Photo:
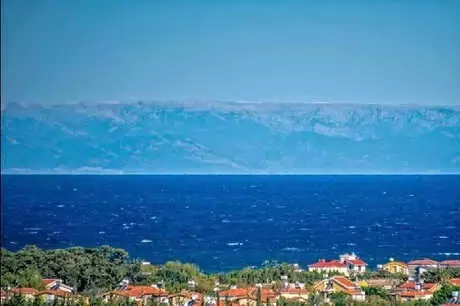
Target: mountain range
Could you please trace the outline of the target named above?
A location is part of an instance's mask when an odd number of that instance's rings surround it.
[[[74,103],[49,105],[10,103],[3,107],[1,113],[2,173],[204,173],[289,174],[312,173],[460,173],[460,106],[345,104],[311,103],[195,102],[156,101],[113,102]]]

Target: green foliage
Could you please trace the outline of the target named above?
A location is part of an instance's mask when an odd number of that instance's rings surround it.
[[[259,288],[257,288],[256,297],[256,306],[262,306],[261,291],[261,289]]]
[[[34,246],[27,246],[23,249],[14,253],[2,248],[1,253],[2,286],[8,286],[33,287],[37,289],[41,289],[41,277],[61,278],[66,283],[80,291],[86,291],[97,288],[100,289],[107,289],[112,288],[118,284],[123,277],[134,275],[138,273],[140,264],[136,263],[128,263],[128,253],[123,250],[104,246],[97,248],[81,248],[79,247],[44,251]]]
[[[427,271],[423,273],[423,277],[426,283],[427,282],[434,283],[445,282],[449,279],[454,278],[459,278],[460,276],[460,268],[442,268],[444,269],[440,269]]]
[[[460,287],[453,286],[449,284],[444,284],[441,288],[434,293],[432,298],[431,300],[431,304],[436,305],[440,305],[447,302],[452,295],[452,292],[456,291],[460,291]]]
[[[372,271],[366,270],[364,273],[359,275],[359,279],[365,280],[368,279],[377,279],[381,278],[392,279],[397,279],[402,281],[406,281],[408,278],[408,276],[402,273],[391,273],[387,271],[382,270],[376,271]]]
[[[363,291],[365,292],[366,296],[377,296],[384,300],[390,300],[390,295],[387,290],[383,289],[384,288],[370,287],[363,287]]]
[[[28,304],[28,303],[24,297],[25,296],[19,295],[14,295],[4,304],[7,306],[27,306]]]
[[[227,272],[229,273],[222,273],[218,275],[220,283],[242,286],[245,286],[257,283],[269,283],[273,281],[280,281],[282,275],[288,276],[289,281],[296,282],[296,281],[306,283],[311,285],[316,281],[321,280],[324,278],[322,274],[315,272],[302,271],[298,273],[292,265],[284,264],[279,264],[277,265],[266,265],[265,267],[258,269],[254,269],[246,268],[242,270]]]
[[[332,303],[336,306],[347,306],[348,304],[349,296],[342,292],[335,292],[330,295],[330,299]]]

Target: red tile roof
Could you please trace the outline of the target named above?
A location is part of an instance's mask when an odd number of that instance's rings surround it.
[[[384,264],[384,266],[391,265],[391,264],[395,264],[401,266],[407,267],[407,264],[405,262],[399,261],[389,261],[388,263]]]
[[[46,286],[52,284],[52,283],[57,281],[59,279],[42,279],[42,283]]]
[[[353,260],[346,260],[347,263],[350,263],[357,266],[364,266],[368,264],[362,260],[358,258],[357,258]]]
[[[57,296],[58,297],[68,297],[72,295],[72,294],[66,291],[60,290],[44,290],[39,292],[35,294],[38,295],[44,295],[44,294]]]
[[[333,280],[337,282],[340,285],[346,288],[356,288],[357,286],[351,281],[347,278],[345,277],[335,276],[337,277],[333,277]]]
[[[310,292],[307,289],[303,288],[284,288],[280,290],[280,293],[297,294],[307,294]]]
[[[271,289],[264,288],[260,288],[261,298],[262,301],[264,301],[268,298],[269,299],[275,298],[276,297],[276,293]],[[257,296],[257,292],[258,288],[253,288],[250,290],[253,298],[256,298]]]
[[[112,291],[112,293],[123,296],[130,297],[141,297],[146,295],[157,296],[168,296],[168,294],[165,290],[157,288],[151,287],[153,286],[130,285],[125,289]]]
[[[460,267],[460,260],[445,260],[441,262],[441,265],[451,267]]]
[[[460,278],[454,278],[450,280],[451,284],[455,286],[460,286]]]
[[[408,265],[418,265],[422,266],[427,265],[437,265],[438,263],[437,261],[429,259],[419,259],[417,260],[413,260],[409,262],[408,261]]]
[[[326,260],[321,260],[317,262],[309,265],[309,267],[314,268],[345,268],[346,266],[345,264],[337,260],[325,261]]]
[[[432,295],[432,293],[427,291],[405,291],[399,294],[402,297],[414,297],[423,296]]]
[[[10,290],[14,293],[19,294],[35,294],[39,291],[34,288],[13,288]]]
[[[416,288],[416,282],[414,281],[407,281],[399,286],[400,289],[406,289],[415,290]],[[423,285],[423,289],[429,290],[435,286],[437,285],[433,283],[424,283]]]
[[[233,298],[246,297],[248,294],[248,289],[246,288],[237,288],[233,289],[230,289],[219,292],[220,297],[228,297]]]
[[[404,291],[398,294],[402,297],[417,297],[430,295],[434,294],[432,292],[424,291],[414,291],[410,290],[408,291]]]

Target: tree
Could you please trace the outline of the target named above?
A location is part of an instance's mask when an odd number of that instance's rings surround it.
[[[330,295],[330,299],[333,303],[336,306],[346,306],[348,301],[348,297],[345,293],[341,292],[335,292]]]
[[[449,298],[451,298],[453,292],[455,291],[459,291],[460,287],[456,287],[449,284],[444,284],[441,288],[434,293],[432,298],[431,299],[431,304],[436,305],[440,305],[445,303],[448,302]]]
[[[386,290],[382,288],[372,287],[363,287],[363,291],[365,292],[366,296],[377,296],[383,299],[384,300],[390,300],[390,295]]]
[[[28,303],[27,302],[23,296],[19,294],[15,294],[10,298],[9,298],[5,305],[10,306],[27,306]]]
[[[261,293],[261,288],[259,287],[257,288],[256,297],[256,306],[262,306]]]

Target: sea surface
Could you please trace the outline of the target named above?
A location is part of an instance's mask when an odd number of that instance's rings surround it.
[[[73,176],[45,175],[2,175],[2,246],[10,250],[17,250],[29,244],[35,244],[43,248],[59,248],[75,246],[93,247],[106,244],[126,249],[131,256],[157,263],[173,260],[196,263],[205,271],[222,271],[260,264],[266,259],[297,263],[304,267],[320,258],[332,258],[341,253],[355,251],[373,267],[391,257],[403,260],[422,257],[441,259],[460,258],[460,176],[450,175],[400,176],[179,176],[77,175]]]

